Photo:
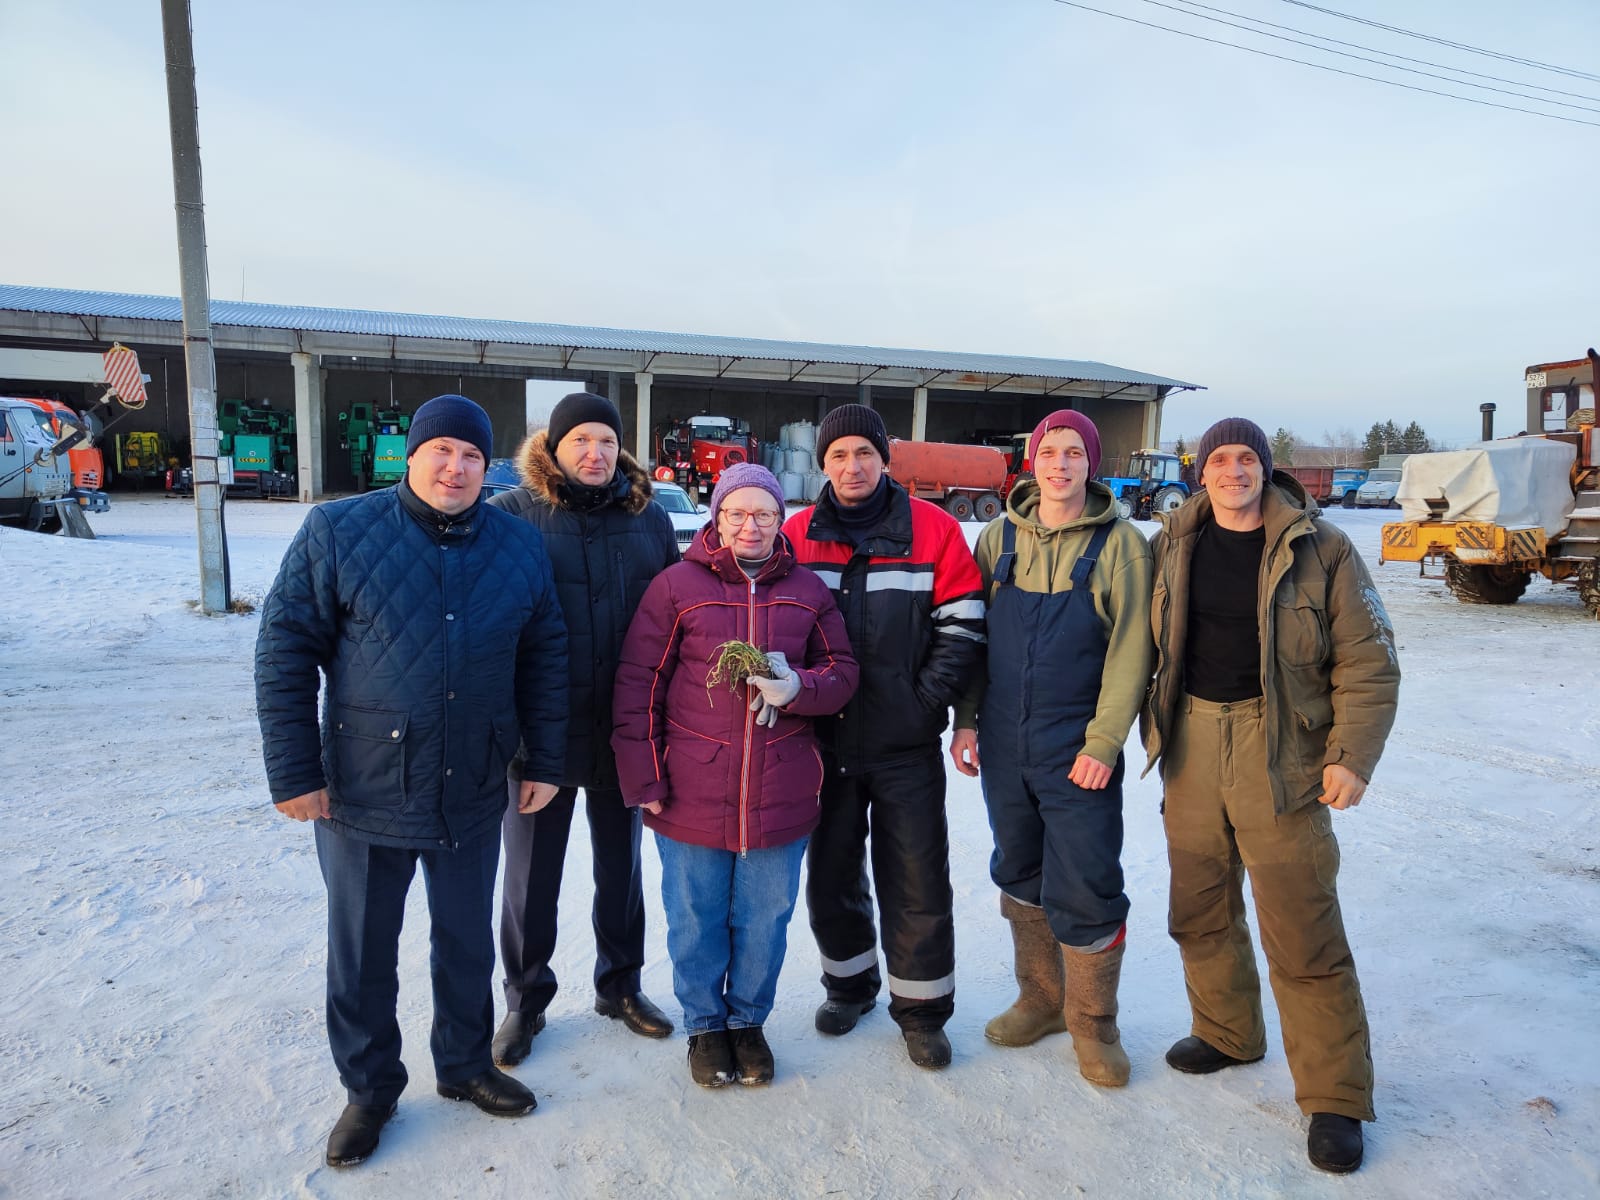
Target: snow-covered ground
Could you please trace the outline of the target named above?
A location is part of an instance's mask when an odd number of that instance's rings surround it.
[[[1011,1051],[986,1044],[981,1027],[1012,998],[1008,939],[986,871],[989,837],[977,784],[951,772],[949,796],[959,949],[954,1064],[941,1074],[914,1068],[881,1007],[846,1039],[824,1040],[811,1027],[819,966],[801,908],[769,1033],[780,1067],[773,1087],[703,1092],[688,1080],[682,1041],[646,1042],[592,1013],[587,839],[579,827],[569,854],[557,971],[564,985],[520,1077],[538,1092],[539,1111],[523,1121],[498,1121],[436,1097],[427,1050],[426,908],[417,886],[402,948],[401,1016],[412,1083],[373,1160],[345,1174],[321,1166],[322,1143],[343,1102],[322,1027],[324,896],[308,828],[277,816],[267,803],[252,701],[253,616],[199,616],[193,508],[174,499],[118,497],[90,543],[0,529],[0,785],[12,848],[0,884],[0,1197],[554,1196],[1133,1197],[1228,1196],[1600,1196],[1600,716],[1596,703],[1600,631],[1571,593],[1537,582],[1514,608],[1466,608],[1408,565],[1376,566],[1380,512],[1333,512],[1371,563],[1397,629],[1405,677],[1399,722],[1364,805],[1334,818],[1345,851],[1341,893],[1372,1020],[1379,1106],[1362,1172],[1340,1180],[1311,1170],[1276,1031],[1264,1064],[1200,1079],[1170,1072],[1160,1056],[1189,1026],[1178,957],[1164,930],[1165,860],[1153,777],[1127,786],[1127,886],[1134,903],[1120,1019],[1134,1074],[1126,1090],[1099,1091],[1079,1079],[1066,1037]],[[234,595],[260,603],[303,509],[293,504],[234,503],[228,509]],[[653,847],[646,847],[650,929],[644,989],[674,1013]]]

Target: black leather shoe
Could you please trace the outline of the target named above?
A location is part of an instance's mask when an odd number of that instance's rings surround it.
[[[734,1029],[729,1031],[738,1082],[748,1086],[764,1085],[771,1082],[775,1073],[774,1057],[760,1026]]]
[[[1189,1036],[1178,1041],[1168,1050],[1165,1059],[1169,1066],[1181,1072],[1192,1074],[1209,1074],[1223,1069],[1261,1061],[1264,1055],[1243,1059],[1231,1056],[1195,1036]]]
[[[468,1080],[453,1084],[438,1083],[437,1091],[440,1096],[457,1101],[469,1101],[481,1110],[491,1115],[505,1117],[519,1117],[536,1109],[536,1100],[532,1092],[517,1080],[494,1067],[485,1072]]]
[[[1363,1133],[1360,1120],[1337,1114],[1318,1112],[1312,1114],[1307,1141],[1308,1158],[1315,1167],[1328,1172],[1342,1174],[1353,1172],[1362,1164],[1364,1153]]]
[[[916,1029],[907,1029],[902,1031],[910,1059],[917,1066],[929,1069],[942,1069],[950,1064],[952,1057],[952,1050],[949,1040],[941,1029],[920,1030]]]
[[[506,1015],[494,1037],[492,1045],[493,1060],[496,1065],[504,1067],[514,1066],[525,1060],[531,1052],[532,1041],[546,1026],[546,1014],[542,1011],[530,1013],[510,1011]]]
[[[859,1002],[829,998],[817,1010],[815,1016],[815,1027],[819,1032],[832,1036],[841,1036],[851,1031],[863,1015],[875,1007],[875,999]]]
[[[333,1167],[347,1167],[356,1165],[368,1158],[379,1145],[381,1130],[396,1110],[396,1105],[392,1103],[384,1106],[362,1106],[348,1103],[328,1137],[325,1155],[326,1164]]]
[[[614,1000],[598,996],[595,1005],[595,1011],[603,1016],[622,1020],[629,1030],[639,1035],[654,1038],[666,1038],[674,1032],[674,1024],[662,1011],[641,992],[623,996]]]
[[[688,1063],[694,1082],[703,1087],[718,1088],[734,1081],[738,1076],[731,1041],[727,1030],[717,1030],[690,1036],[688,1044]]]

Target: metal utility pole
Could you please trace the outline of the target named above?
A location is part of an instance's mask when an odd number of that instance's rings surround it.
[[[210,615],[229,611],[231,594],[218,457],[219,444],[214,356],[209,315],[209,286],[198,134],[197,103],[189,0],[161,0],[167,78],[186,366],[189,388],[193,480],[199,548],[202,610]]]

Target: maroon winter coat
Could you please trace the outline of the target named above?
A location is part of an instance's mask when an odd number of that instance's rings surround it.
[[[857,689],[858,666],[848,644],[843,622],[829,589],[814,573],[796,563],[788,539],[779,534],[773,553],[754,581],[746,576],[711,524],[699,532],[681,561],[655,576],[639,605],[624,641],[615,681],[613,745],[624,799],[631,808],[660,800],[663,812],[643,816],[646,826],[677,841],[737,852],[781,846],[809,834],[817,823],[823,770],[810,718],[837,713]],[[747,704],[753,688],[706,684],[720,646],[733,639],[784,653],[802,688],[770,729],[757,723]]]

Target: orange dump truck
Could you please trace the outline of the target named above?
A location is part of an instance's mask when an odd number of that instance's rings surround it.
[[[991,520],[1003,512],[1003,497],[1007,486],[1008,457],[1001,449],[989,446],[909,441],[891,439],[888,473],[914,496],[939,504],[959,520]]]

